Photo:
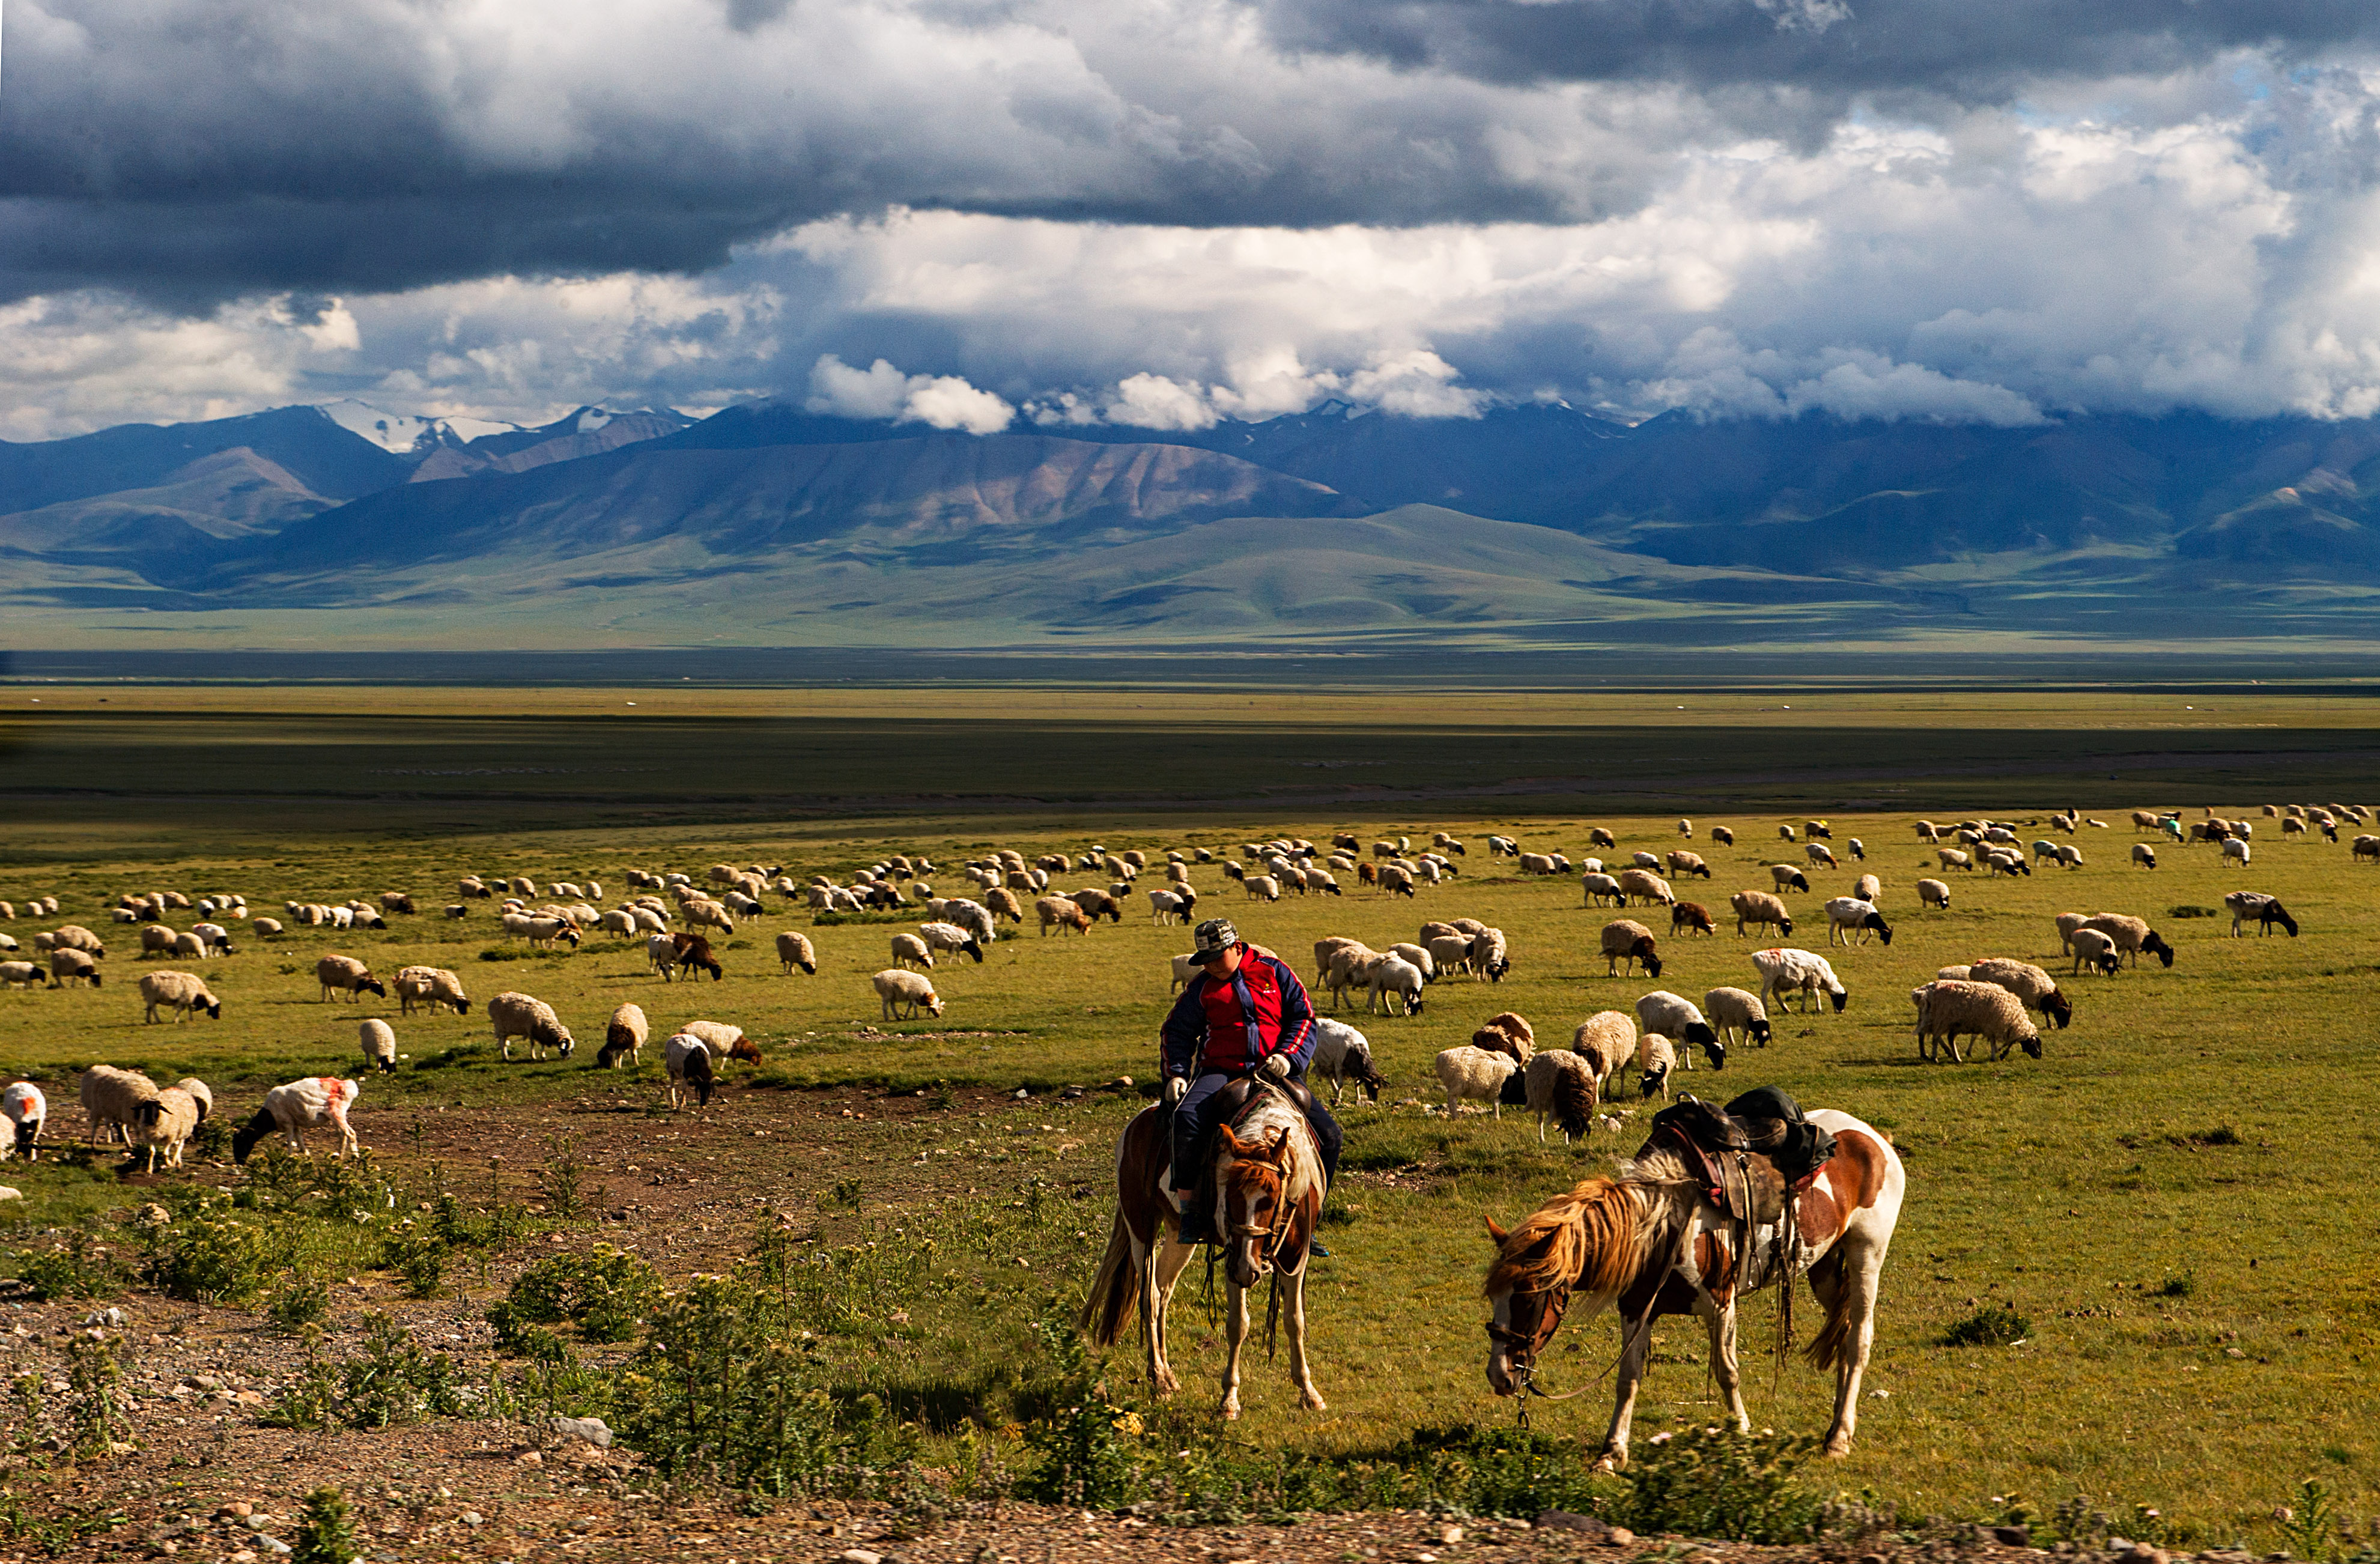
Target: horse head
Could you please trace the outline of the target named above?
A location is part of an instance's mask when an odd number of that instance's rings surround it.
[[[1486,1328],[1490,1344],[1486,1374],[1492,1390],[1500,1397],[1525,1393],[1541,1353],[1558,1328],[1574,1291],[1598,1300],[1618,1295],[1635,1280],[1646,1230],[1633,1191],[1622,1183],[1597,1177],[1551,1199],[1509,1231],[1488,1218],[1488,1235],[1499,1251],[1483,1288],[1494,1314]]]
[[[1231,1158],[1217,1181],[1221,1209],[1219,1229],[1227,1239],[1227,1269],[1232,1283],[1245,1290],[1268,1274],[1289,1236],[1293,1216],[1288,1195],[1289,1130],[1279,1126],[1253,1140],[1242,1140],[1228,1124],[1218,1131],[1217,1147]]]

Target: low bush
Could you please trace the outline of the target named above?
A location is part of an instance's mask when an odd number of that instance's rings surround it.
[[[600,1243],[588,1254],[555,1255],[532,1265],[515,1280],[505,1300],[487,1311],[501,1344],[516,1352],[530,1340],[523,1327],[570,1324],[587,1342],[615,1342],[633,1339],[646,1314],[662,1296],[659,1273],[637,1255]]]
[[[1992,1303],[1954,1323],[1946,1329],[1941,1339],[1941,1345],[1955,1347],[2010,1345],[2030,1336],[2031,1320],[2005,1303]]]

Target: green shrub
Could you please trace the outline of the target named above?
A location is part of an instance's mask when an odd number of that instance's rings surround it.
[[[338,1488],[325,1486],[314,1490],[306,1497],[299,1527],[290,1545],[290,1564],[355,1564],[362,1554],[349,1521],[346,1501]]]
[[[90,1231],[74,1231],[62,1243],[46,1250],[25,1252],[19,1256],[18,1276],[39,1302],[70,1299],[102,1299],[115,1296],[127,1279],[109,1250],[96,1243]]]
[[[299,1277],[288,1280],[274,1296],[267,1309],[268,1316],[279,1329],[292,1336],[301,1334],[308,1326],[316,1325],[328,1317],[331,1308],[329,1293],[324,1284],[317,1279]]]
[[[1141,1437],[1145,1431],[1141,1416],[1111,1399],[1102,1377],[1094,1372],[1081,1337],[1069,1321],[1052,1315],[1034,1322],[1033,1329],[1062,1372],[1061,1405],[1051,1415],[1035,1421],[1025,1433],[1033,1461],[1017,1491],[1026,1499],[1074,1509],[1119,1507],[1136,1497],[1140,1488]]]
[[[2027,1338],[2031,1328],[2030,1319],[2005,1303],[1990,1303],[1949,1327],[1941,1337],[1941,1344],[1953,1347],[2009,1345]]]
[[[1742,1435],[1727,1426],[1706,1426],[1656,1435],[1632,1449],[1630,1467],[1621,1474],[1625,1489],[1609,1517],[1643,1534],[1667,1533],[1768,1544],[1806,1540],[1812,1534],[1823,1501],[1800,1485],[1796,1472],[1818,1450],[1819,1441],[1809,1436]]]
[[[367,1315],[364,1350],[335,1367],[322,1357],[319,1328],[306,1328],[307,1363],[263,1412],[261,1421],[274,1426],[328,1428],[340,1423],[357,1428],[380,1428],[416,1423],[430,1415],[457,1416],[471,1409],[472,1400],[447,1354],[427,1354],[394,1319],[378,1313]]]
[[[515,1279],[505,1301],[489,1311],[488,1317],[506,1345],[528,1340],[523,1326],[574,1325],[584,1340],[604,1342],[630,1340],[643,1316],[662,1295],[658,1272],[637,1255],[600,1243],[589,1254],[555,1255],[531,1266]]]
[[[289,1268],[293,1246],[287,1232],[234,1217],[202,1215],[153,1231],[147,1237],[146,1278],[170,1297],[235,1306],[248,1305],[262,1291],[268,1279]]]
[[[398,1273],[408,1297],[424,1300],[438,1296],[443,1287],[448,1246],[436,1231],[405,1228],[382,1239],[382,1267]]]

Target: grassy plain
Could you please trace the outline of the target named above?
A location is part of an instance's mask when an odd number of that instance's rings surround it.
[[[122,890],[237,888],[261,910],[406,888],[432,907],[464,871],[601,881],[615,900],[629,865],[695,871],[721,859],[838,874],[897,849],[953,866],[987,850],[1220,847],[1274,833],[1456,831],[1473,845],[1459,879],[1407,903],[1365,892],[1253,906],[1213,867],[1196,873],[1208,904],[1307,969],[1315,938],[1408,939],[1425,917],[1473,915],[1508,930],[1517,968],[1503,985],[1437,984],[1420,1018],[1362,1018],[1393,1084],[1380,1108],[1350,1107],[1342,1225],[1311,1289],[1325,1415],[1296,1412],[1281,1373],[1257,1365],[1244,1435],[1262,1445],[1372,1450],[1416,1425],[1510,1416],[1481,1378],[1482,1210],[1507,1218],[1636,1145],[1636,1125],[1578,1148],[1541,1144],[1522,1118],[1428,1113],[1430,1057],[1508,1007],[1556,1042],[1590,1012],[1754,978],[1743,940],[1663,940],[1661,981],[1607,977],[1574,880],[1524,879],[1484,856],[1489,830],[1581,856],[1589,825],[1663,853],[1685,807],[1717,877],[1679,889],[1716,909],[1780,858],[1781,803],[1907,788],[1906,802],[1830,816],[1842,870],[1817,874],[1796,943],[1825,947],[1818,901],[1877,872],[1898,938],[1836,955],[1853,999],[1846,1014],[1782,1021],[1778,1041],[1685,1086],[1730,1093],[1767,1082],[1889,1129],[1912,1171],[1856,1453],[1829,1478],[1923,1509],[1985,1514],[2005,1497],[2156,1507],[2205,1540],[2272,1543],[2267,1515],[2309,1474],[2334,1485],[2356,1515],[2380,1509],[2380,1283],[2360,1172],[2374,1150],[2369,912],[2380,872],[2320,842],[2282,841],[2260,805],[2350,794],[2374,745],[2362,702],[2244,697],[2202,716],[2207,697],[2105,696],[2104,725],[1991,700],[1822,696],[1647,697],[1414,705],[1388,722],[1357,697],[1020,692],[986,722],[977,696],[848,694],[704,697],[659,744],[596,704],[613,692],[415,697],[314,713],[276,693],[195,691],[164,718],[161,692],[76,692],[16,737],[0,898],[46,892],[112,940],[105,988],[0,993],[0,1062],[44,1082],[70,1121],[73,1071],[96,1061],[205,1077],[240,1115],[275,1081],[354,1064],[358,1016],[389,1013],[409,1059],[397,1076],[366,1083],[363,1137],[398,1159],[413,1113],[538,1115],[592,1099],[651,1102],[657,1075],[595,1076],[589,1046],[567,1064],[497,1061],[483,1022],[319,1003],[310,969],[322,952],[454,966],[477,998],[510,986],[549,1000],[584,1040],[623,998],[642,1002],[659,1029],[697,1014],[740,1023],[769,1053],[712,1116],[764,1129],[822,1099],[876,1116],[750,1158],[780,1203],[812,1204],[865,1152],[866,1221],[894,1222],[954,1187],[1038,1178],[1073,1203],[1085,1240],[1061,1270],[1022,1283],[1062,1297],[1086,1278],[1107,1218],[1107,1146],[1137,1099],[1110,1091],[1066,1102],[1050,1088],[1149,1076],[1177,930],[1132,915],[1085,939],[1003,940],[984,964],[938,968],[943,1019],[887,1025],[867,984],[895,928],[775,911],[733,936],[723,983],[664,987],[625,945],[505,961],[489,916],[400,919],[387,934],[305,931],[199,966],[226,1002],[223,1021],[142,1027],[131,951],[98,909]],[[2180,951],[2176,966],[2071,982],[2078,1016],[2040,1061],[1928,1067],[1913,1055],[1905,993],[1940,965],[1998,952],[2057,966],[2053,914],[2069,909],[2147,915]],[[2112,827],[2081,834],[2085,868],[1955,884],[1949,911],[1920,915],[1911,884],[1934,869],[1909,822],[1985,808],[2027,822],[2070,796]],[[2198,807],[2259,817],[2253,867],[2226,870],[2211,849],[2165,846],[2154,873],[2128,866],[2128,806]],[[1712,1415],[1698,1329],[1665,1325],[1638,1427]],[[23,1231],[103,1203],[108,1182],[50,1165],[17,1169]],[[2281,895],[2304,938],[2228,940],[2228,921],[2175,915],[2243,886]],[[1828,1388],[1801,1365],[1751,1376],[1759,1424],[1819,1430]],[[436,770],[475,750],[502,767],[577,755],[583,769],[336,787],[360,758]],[[1993,1301],[2030,1316],[2022,1346],[1948,1348],[1944,1329]],[[1567,1389],[1598,1374],[1617,1345],[1609,1321],[1566,1331],[1550,1376]],[[1002,1109],[883,1121],[882,1094],[939,1085]],[[1330,782],[1265,769],[1290,758],[1376,764],[1385,787],[1321,800]],[[1591,795],[1598,766],[1658,793],[1668,764],[1681,801],[1621,815]],[[780,927],[812,933],[820,975],[780,975],[768,945]],[[1202,1402],[1220,1358],[1189,1323],[1176,1360]],[[634,1113],[605,1122],[623,1160],[674,1129]],[[1538,1420],[1598,1436],[1608,1406],[1592,1393]],[[867,801],[842,815],[807,779],[821,774]],[[1761,794],[1760,806],[1709,807],[1730,787]],[[603,758],[640,771],[625,787],[591,770]],[[1753,1300],[1746,1340],[1763,1340],[1768,1301]]]

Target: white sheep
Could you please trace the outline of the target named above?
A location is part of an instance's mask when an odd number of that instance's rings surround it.
[[[1599,952],[1607,957],[1607,976],[1618,976],[1623,962],[1641,966],[1645,975],[1655,978],[1660,976],[1662,965],[1651,930],[1642,924],[1627,919],[1619,919],[1606,924],[1599,932]]]
[[[2244,867],[2252,862],[2250,843],[2235,837],[2225,839],[2220,845],[2221,856]]]
[[[1376,1103],[1384,1084],[1377,1070],[1368,1040],[1359,1030],[1333,1019],[1318,1017],[1314,1023],[1314,1049],[1306,1071],[1309,1083],[1327,1081],[1331,1085],[1331,1104],[1335,1107],[1342,1096],[1345,1083],[1351,1077],[1364,1094]]]
[[[155,1174],[159,1152],[165,1152],[168,1167],[180,1168],[184,1146],[212,1106],[212,1095],[200,1081],[187,1080],[158,1091],[155,1097],[139,1105],[131,1137],[133,1146],[146,1149],[146,1172]]]
[[[394,1029],[383,1020],[375,1018],[363,1021],[359,1027],[359,1042],[362,1054],[368,1063],[377,1066],[384,1074],[395,1072],[397,1058],[397,1043]]]
[[[1985,957],[1971,964],[1960,976],[1969,980],[1994,984],[2015,994],[2022,1003],[2039,1012],[2061,1030],[2071,1023],[2072,1007],[2048,973],[2037,965],[2008,958]]]
[[[1879,935],[1884,944],[1889,946],[1893,937],[1891,928],[1873,903],[1853,897],[1835,897],[1824,903],[1829,923],[1829,944],[1852,944],[1855,935],[1859,943],[1864,944],[1870,934]]]
[[[806,974],[815,975],[817,968],[816,955],[810,940],[800,932],[788,930],[779,932],[775,938],[775,947],[784,975],[790,976],[797,967]]]
[[[103,980],[92,957],[88,952],[76,949],[60,948],[50,951],[49,959],[52,988],[65,988],[75,982],[84,982],[94,988],[102,987]]]
[[[1402,1014],[1409,1016],[1420,1014],[1424,1008],[1423,990],[1425,979],[1420,970],[1412,964],[1392,955],[1385,955],[1371,967],[1366,1012],[1377,1012],[1385,1009],[1383,1002],[1391,994],[1402,1001]]]
[[[1702,1047],[1714,1069],[1724,1069],[1726,1049],[1718,1034],[1696,1006],[1681,995],[1658,989],[1640,998],[1634,1010],[1645,1031],[1659,1033],[1683,1047]],[[1690,1052],[1684,1058],[1685,1068],[1694,1068]]]
[[[155,1099],[158,1088],[147,1075],[97,1064],[84,1071],[79,1080],[79,1099],[89,1125],[89,1138],[94,1144],[104,1138],[128,1142],[141,1105]]]
[[[284,926],[280,921],[270,917],[259,916],[249,920],[251,928],[261,939],[277,939],[284,933]]]
[[[1459,1116],[1463,1099],[1488,1102],[1499,1121],[1506,1085],[1521,1068],[1512,1058],[1464,1044],[1440,1051],[1435,1058],[1435,1071],[1447,1097],[1446,1111],[1450,1118]]]
[[[531,1060],[542,1061],[548,1049],[555,1049],[565,1060],[575,1051],[575,1040],[549,1004],[523,992],[509,991],[498,994],[488,1002],[488,1013],[504,1060],[511,1061],[511,1038],[521,1037],[527,1041]]]
[[[891,957],[896,966],[915,966],[921,970],[930,970],[935,964],[933,955],[925,940],[915,934],[900,933],[892,936],[890,942]]]
[[[1793,930],[1793,921],[1782,899],[1768,891],[1744,891],[1734,893],[1730,899],[1730,906],[1736,916],[1739,938],[1745,934],[1747,927],[1774,926],[1783,935],[1790,936]]]
[[[1839,867],[1838,863],[1832,852],[1825,843],[1813,842],[1804,845],[1805,857],[1815,866],[1829,868]]]
[[[1581,877],[1585,906],[1594,907],[1608,900],[1611,905],[1625,905],[1626,894],[1616,877],[1590,870]]]
[[[1815,997],[1822,990],[1831,999],[1834,1010],[1839,1013],[1848,1006],[1848,993],[1824,957],[1797,948],[1773,948],[1754,953],[1752,960],[1764,979],[1758,995],[1764,1002],[1783,1004],[1788,991],[1803,997],[1804,1005],[1785,1007],[1824,1012]]]
[[[1874,904],[1879,900],[1882,887],[1879,878],[1872,873],[1863,873],[1855,881],[1852,895],[1858,899]]]
[[[2155,846],[2147,843],[2133,843],[2131,849],[2131,862],[2139,867],[2154,870],[2158,866]]]
[[[334,953],[319,958],[315,969],[322,1000],[328,1000],[334,992],[347,999],[354,999],[368,991],[380,998],[387,998],[387,988],[374,976],[365,963],[348,956]]]
[[[1389,947],[1387,953],[1405,962],[1414,966],[1422,974],[1425,983],[1434,982],[1439,975],[1434,959],[1424,946],[1409,942],[1399,942]]]
[[[139,986],[145,1004],[144,1023],[156,1023],[161,1006],[173,1011],[176,1024],[186,1021],[193,1009],[203,1009],[212,1019],[221,1019],[222,1002],[209,991],[203,980],[196,975],[181,971],[160,969],[144,974]]]
[[[1603,1011],[1591,1015],[1574,1029],[1571,1049],[1589,1061],[1599,1097],[1607,1097],[1638,1050],[1635,1017],[1619,1011]]]
[[[2108,935],[2118,951],[2130,958],[2128,964],[2137,967],[2139,956],[2144,952],[2158,956],[2163,965],[2169,969],[2175,963],[2175,951],[2144,920],[2123,915],[2097,914],[2084,920],[2082,927],[2087,929],[2096,929]]]
[[[418,1005],[434,1015],[441,1005],[451,1008],[458,1016],[470,1013],[471,1002],[459,977],[450,970],[425,965],[411,965],[399,969],[393,979],[400,1003],[401,1014],[409,1015]]]
[[[1706,991],[1703,1006],[1723,1042],[1734,1044],[1740,1032],[1743,1039],[1766,1048],[1772,1037],[1772,1027],[1759,996],[1734,987],[1720,987]]]
[[[1621,889],[1628,899],[1650,904],[1673,905],[1677,899],[1668,882],[1658,875],[1641,869],[1632,868],[1623,871],[1617,877]]]
[[[2074,956],[2071,971],[2079,974],[2086,964],[2106,976],[2112,976],[2120,968],[2121,961],[2113,938],[2102,930],[2078,927],[2069,937],[2068,945]]]
[[[1780,893],[1789,890],[1806,891],[1810,891],[1810,883],[1805,874],[1796,867],[1787,864],[1769,865],[1769,871],[1775,891]]]
[[[2043,1056],[2038,1031],[2026,1015],[2022,1001],[2012,992],[1993,983],[1938,979],[1912,991],[1917,1012],[1917,1037],[1921,1057],[1934,1061],[1945,1049],[1953,1062],[1964,1062],[1958,1045],[1961,1036],[1975,1036],[1991,1044],[1991,1059],[2002,1059],[2013,1048],[2022,1047],[2031,1058]]]
[[[1969,855],[1963,850],[1943,847],[1937,849],[1937,855],[1940,867],[1945,871],[1973,872],[1974,865]]]
[[[1556,1121],[1565,1144],[1590,1133],[1598,1098],[1592,1065],[1575,1051],[1552,1049],[1532,1056],[1523,1073],[1526,1107],[1536,1115],[1538,1138],[1542,1144],[1548,1119]]]
[[[671,1108],[682,1107],[686,1092],[693,1091],[700,1107],[708,1107],[717,1082],[710,1047],[699,1037],[681,1032],[666,1040],[664,1055],[668,1084],[668,1098]]]
[[[888,1021],[905,1018],[914,1019],[921,1004],[934,1017],[943,1014],[943,1002],[934,990],[930,981],[920,974],[900,969],[889,969],[875,974],[871,981],[880,999],[883,1018]]]
[[[45,1095],[30,1082],[18,1081],[0,1092],[0,1118],[5,1118],[12,1129],[11,1142],[0,1146],[0,1158],[11,1154],[38,1161],[38,1143],[45,1126],[47,1110]]]
[[[632,1002],[625,1002],[616,1008],[607,1024],[605,1041],[599,1051],[598,1063],[602,1068],[618,1069],[625,1062],[631,1066],[640,1061],[641,1049],[650,1036],[647,1019],[641,1007]]]
[[[1932,907],[1947,910],[1951,903],[1949,885],[1941,879],[1929,878],[1917,880],[1914,886],[1922,907]]]
[[[327,1123],[337,1129],[340,1138],[338,1158],[359,1152],[358,1141],[346,1114],[361,1092],[358,1081],[319,1077],[302,1079],[275,1087],[266,1095],[263,1107],[234,1137],[235,1161],[245,1163],[257,1143],[277,1131],[285,1136],[293,1151],[306,1153],[304,1131]]]
[[[1639,1041],[1634,1061],[1639,1073],[1639,1087],[1641,1096],[1648,1098],[1658,1092],[1666,1102],[1670,1094],[1670,1081],[1679,1063],[1678,1051],[1670,1039],[1658,1033],[1646,1033]]]
[[[2070,869],[2080,869],[2084,867],[2084,858],[2080,849],[2070,843],[2058,843],[2054,855],[2057,863]]]
[[[934,921],[918,925],[918,933],[933,952],[946,955],[966,955],[979,965],[984,958],[981,942],[972,931],[949,923]]]
[[[42,983],[43,976],[41,967],[34,963],[24,961],[0,962],[0,988],[20,986],[30,988]]]

